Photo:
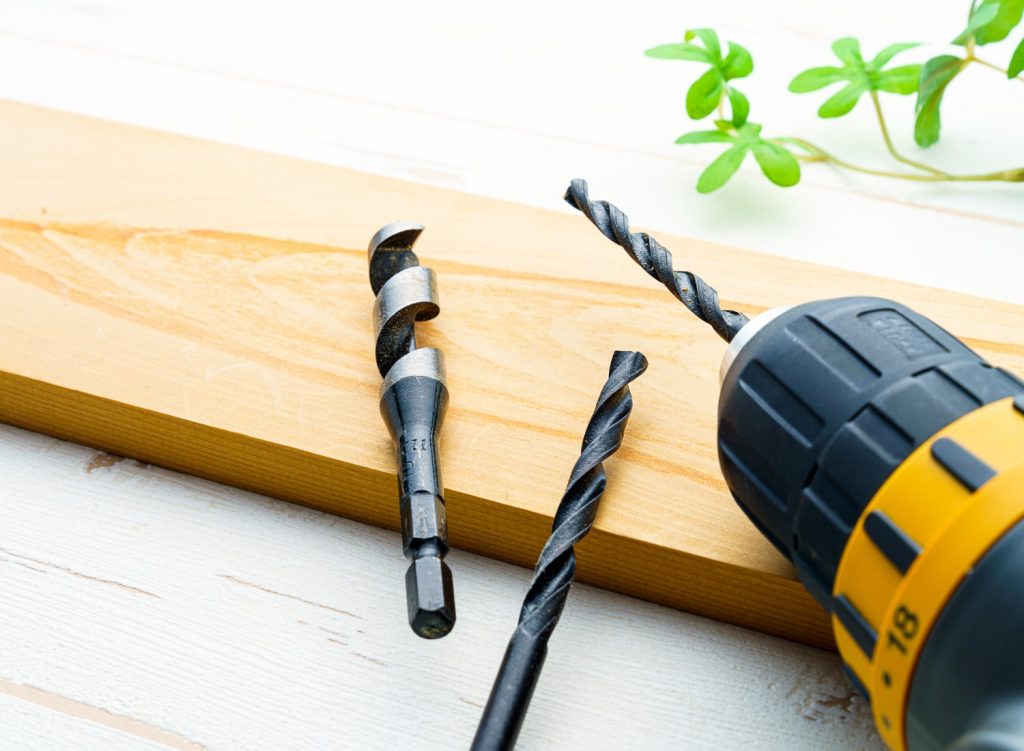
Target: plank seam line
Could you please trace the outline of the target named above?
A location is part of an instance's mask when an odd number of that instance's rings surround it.
[[[33,563],[93,582],[108,585],[134,593],[160,599],[160,595],[146,590],[114,580],[106,579],[83,573],[72,568],[33,558],[17,553],[0,546],[0,553],[25,561]],[[16,564],[16,561],[9,561]]]
[[[177,751],[206,751],[206,747],[180,734],[129,716],[114,713],[106,709],[73,699],[63,695],[0,677],[0,694],[35,705],[62,715],[93,723],[118,732],[164,746]]]
[[[300,602],[304,604],[323,609],[339,614],[355,618],[360,618],[360,616],[348,611],[294,595],[274,590],[266,587],[257,583],[248,581],[231,575],[221,574],[218,577],[246,587],[252,588],[266,593]]]

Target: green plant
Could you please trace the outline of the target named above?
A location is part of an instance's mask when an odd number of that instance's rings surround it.
[[[736,88],[734,81],[749,76],[754,70],[752,55],[739,44],[728,40],[725,54],[716,31],[705,28],[686,31],[683,42],[660,45],[645,52],[651,58],[697,62],[709,66],[689,88],[686,97],[687,116],[699,121],[716,112],[715,129],[687,133],[677,139],[676,144],[725,143],[729,147],[701,173],[696,187],[701,194],[713,191],[725,184],[751,152],[767,179],[783,188],[797,184],[801,177],[800,163],[823,162],[854,171],[887,177],[926,182],[953,181],[995,181],[1024,182],[1024,167],[978,174],[953,174],[904,155],[895,146],[882,110],[881,94],[916,95],[914,141],[923,149],[938,141],[941,129],[940,111],[945,90],[970,64],[1002,72],[1007,78],[1024,83],[1024,39],[1016,46],[1006,69],[978,57],[976,48],[1005,40],[1024,16],[1024,0],[973,0],[965,28],[951,43],[963,47],[963,55],[943,54],[921,63],[891,65],[894,57],[921,45],[911,42],[891,44],[866,60],[856,39],[848,37],[837,40],[831,47],[840,64],[810,68],[798,74],[788,85],[792,93],[806,93],[841,84],[818,108],[820,118],[838,118],[852,111],[865,94],[870,101],[888,154],[908,170],[880,170],[853,164],[804,139],[790,136],[763,138],[760,124],[749,121],[750,105],[746,96]]]

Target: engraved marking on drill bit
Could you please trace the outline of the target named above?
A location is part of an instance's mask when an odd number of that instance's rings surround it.
[[[975,492],[996,475],[995,470],[955,441],[949,438],[943,437],[936,440],[931,447],[931,454],[933,458],[970,492]]]
[[[864,523],[864,531],[874,544],[901,574],[905,574],[916,559],[921,550],[920,546],[886,515],[882,512],[877,510],[870,513]]]
[[[835,613],[843,626],[865,654],[869,660],[872,658],[878,634],[875,630],[861,613],[849,600],[845,595],[840,595],[835,598]]]

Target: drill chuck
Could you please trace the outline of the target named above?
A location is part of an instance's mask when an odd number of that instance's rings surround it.
[[[801,580],[829,613],[846,672],[871,704],[880,733],[893,750],[936,751],[952,747],[977,751],[1024,750],[1024,547],[1024,382],[987,363],[959,340],[922,315],[890,300],[861,297],[813,302],[764,314],[737,332],[723,362],[718,441],[720,463],[732,495],[751,520],[794,565]]]

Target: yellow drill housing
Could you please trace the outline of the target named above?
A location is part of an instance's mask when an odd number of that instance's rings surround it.
[[[895,302],[873,298],[845,298],[810,303],[756,318],[735,337],[723,365],[718,444],[721,466],[735,499],[760,530],[793,562],[800,577],[831,615],[837,643],[849,677],[869,701],[882,738],[896,751],[1007,751],[1024,749],[1024,464],[1024,382],[989,364],[935,323]]]

